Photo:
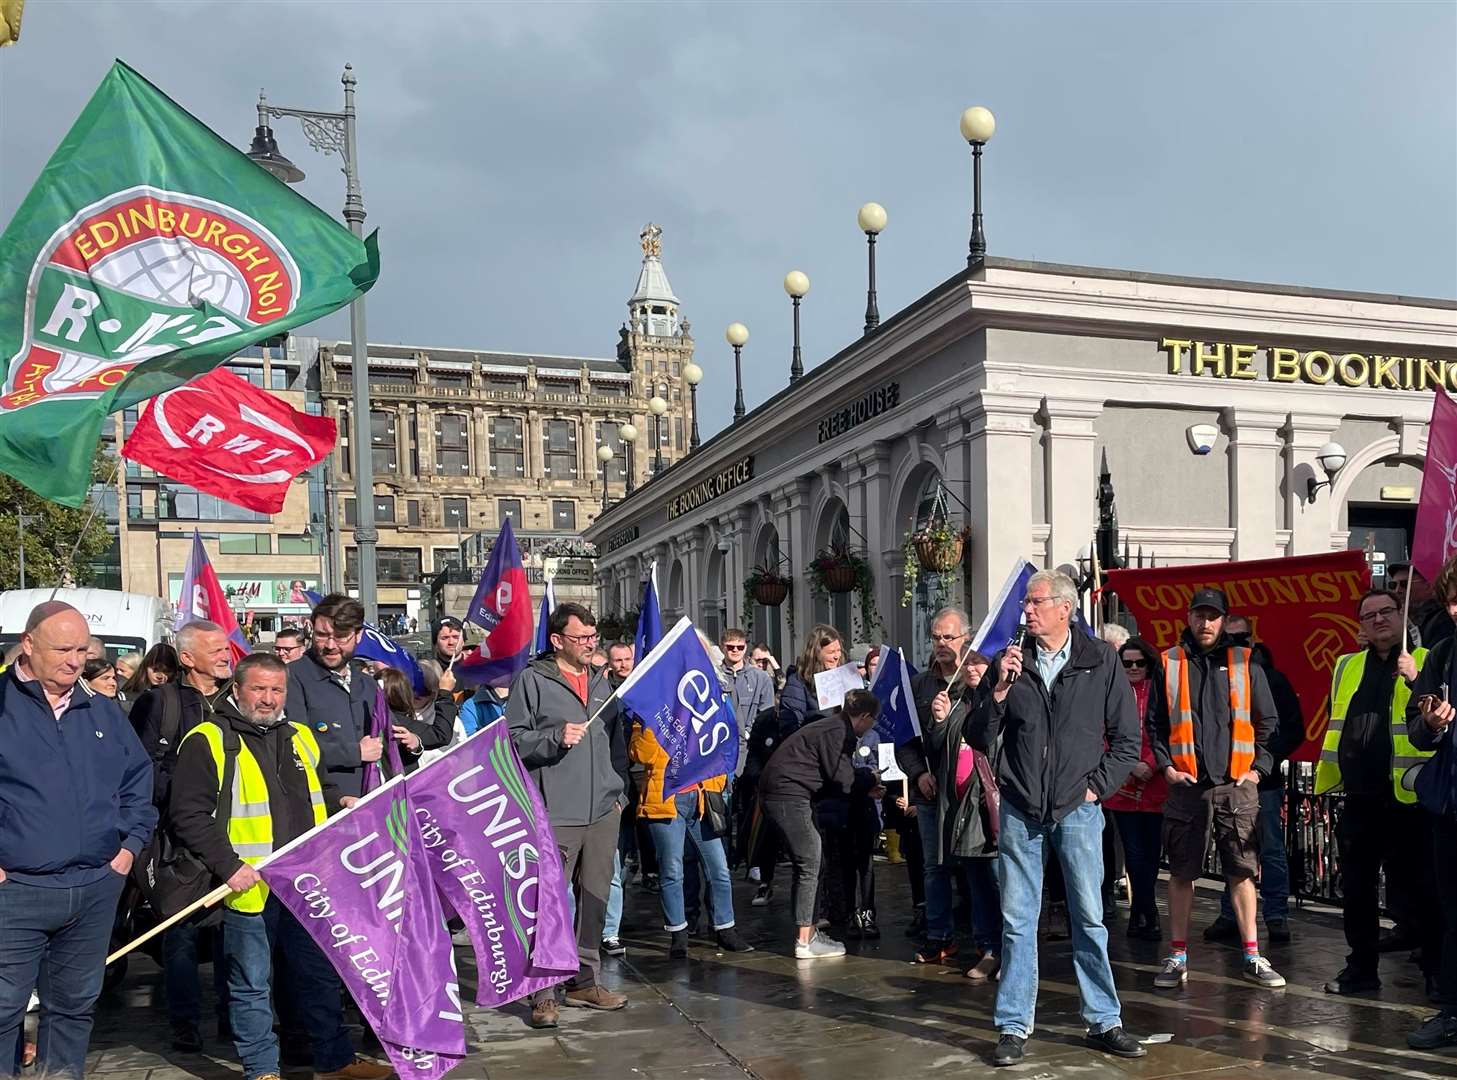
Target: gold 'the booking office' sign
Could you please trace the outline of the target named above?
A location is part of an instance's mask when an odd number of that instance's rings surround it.
[[[1281,383],[1303,382],[1308,384],[1423,391],[1443,387],[1457,393],[1457,359],[1432,359],[1420,357],[1313,350],[1203,341],[1165,337],[1158,348],[1168,353],[1168,373],[1254,381],[1262,377],[1267,381]]]

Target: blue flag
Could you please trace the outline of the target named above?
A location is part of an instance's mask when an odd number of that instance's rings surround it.
[[[424,676],[414,656],[372,625],[365,622],[353,655],[358,659],[384,663],[399,670],[410,679],[415,695],[423,695],[426,691]],[[317,607],[322,600],[321,594],[307,589],[304,594],[311,606]]]
[[[663,638],[662,620],[656,590],[656,562],[645,584],[634,644],[635,664],[640,664],[644,658]]]
[[[987,614],[973,638],[972,649],[990,657],[1005,647],[1024,620],[1022,603],[1026,595],[1027,583],[1035,572],[1035,567],[1024,558],[1019,558],[1014,564],[999,593],[990,606]]]
[[[714,663],[690,621],[684,617],[665,635],[615,692],[624,706],[645,726],[668,756],[662,792],[664,799],[714,777],[733,774],[737,763],[739,740],[736,718],[721,685]]]
[[[881,704],[881,712],[876,724],[876,730],[882,739],[898,747],[911,739],[921,735],[916,707],[910,683],[911,667],[900,649],[882,648],[879,663],[869,689]]]
[[[479,645],[456,663],[456,674],[474,683],[505,689],[530,660],[533,641],[532,613],[527,579],[509,517],[504,520],[465,620],[485,629],[485,636]]]
[[[554,583],[552,579],[548,579],[545,586],[545,590],[539,611],[532,654],[537,656],[552,649],[549,638],[549,623],[550,615],[556,606],[554,592]]]

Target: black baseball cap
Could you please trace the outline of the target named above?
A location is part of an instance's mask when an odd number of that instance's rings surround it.
[[[1207,588],[1196,591],[1192,596],[1189,607],[1190,611],[1202,607],[1210,608],[1217,611],[1221,616],[1227,614],[1228,603],[1225,594],[1221,589]]]

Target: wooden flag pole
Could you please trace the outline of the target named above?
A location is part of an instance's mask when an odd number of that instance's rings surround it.
[[[180,911],[147,931],[124,946],[109,955],[105,961],[108,966],[114,962],[199,910],[210,907],[222,901],[233,891],[227,884],[224,884],[190,904]]]
[[[1416,572],[1415,567],[1409,567],[1408,572],[1407,588],[1404,597],[1402,616],[1402,653],[1409,653],[1409,611],[1411,595],[1412,577]]]

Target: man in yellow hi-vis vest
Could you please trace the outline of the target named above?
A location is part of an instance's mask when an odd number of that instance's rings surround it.
[[[232,692],[217,708],[211,720],[194,727],[183,739],[173,776],[169,811],[174,838],[234,891],[224,902],[223,949],[228,969],[229,1017],[245,1080],[279,1080],[279,1046],[270,994],[274,948],[287,958],[285,969],[293,1002],[312,1041],[316,1076],[333,1080],[383,1080],[393,1074],[390,1069],[357,1057],[343,1022],[341,988],[336,972],[309,934],[270,892],[254,867],[274,851],[322,823],[338,789],[325,783],[318,741],[307,727],[283,719],[287,687],[286,665],[274,656],[255,652],[237,664]]]
[[[1413,781],[1430,754],[1417,750],[1407,737],[1406,706],[1428,650],[1418,648],[1409,653],[1403,650],[1402,609],[1392,592],[1372,589],[1359,601],[1358,614],[1367,649],[1338,658],[1333,671],[1327,728],[1315,777],[1315,794],[1343,793],[1337,833],[1344,898],[1343,921],[1349,951],[1345,967],[1323,987],[1331,994],[1359,994],[1379,990],[1379,872],[1386,863],[1388,906],[1393,907],[1392,891],[1402,887],[1409,889],[1408,906],[1419,911],[1422,897],[1432,895],[1431,830],[1426,814],[1418,807]],[[1412,926],[1423,946],[1423,967],[1429,983],[1434,984],[1440,947],[1440,921],[1415,918]]]

